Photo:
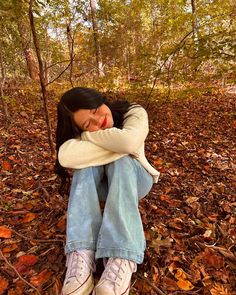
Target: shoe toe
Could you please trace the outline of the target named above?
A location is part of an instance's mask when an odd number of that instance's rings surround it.
[[[72,280],[63,286],[62,293],[64,295],[88,295],[92,292],[94,285],[93,277],[91,276],[89,276],[87,280],[81,285],[82,284],[78,282],[76,278],[73,280]]]

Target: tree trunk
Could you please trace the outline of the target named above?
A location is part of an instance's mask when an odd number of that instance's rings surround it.
[[[73,86],[73,82],[72,78],[73,72],[73,68],[74,52],[74,35],[72,31],[72,29],[70,23],[67,23],[67,33],[68,47],[70,59],[70,67],[69,78],[72,88]]]
[[[104,76],[103,67],[102,59],[101,50],[98,40],[98,30],[96,17],[95,8],[95,4],[94,0],[90,0],[90,4],[92,20],[93,30],[94,40],[95,50],[96,58],[97,70],[98,76]]]
[[[53,143],[51,125],[48,108],[48,100],[46,86],[44,74],[43,62],[42,61],[40,49],[39,42],[37,34],[35,27],[33,12],[32,8],[33,2],[33,0],[30,0],[29,9],[29,14],[31,29],[33,37],[34,44],[38,60],[39,68],[39,75],[41,88],[44,107],[46,119],[48,135],[48,138],[51,151],[51,154],[54,155],[55,151]]]
[[[30,76],[33,80],[38,81],[39,79],[39,68],[37,64],[35,56],[30,44],[31,44],[30,39],[30,34],[28,34],[29,30],[28,25],[24,19],[22,16],[21,18],[18,14],[18,21],[17,19],[18,29],[20,34],[22,46],[29,73]]]
[[[192,14],[192,21],[193,35],[193,39],[196,52],[198,49],[198,42],[199,44],[198,39],[199,39],[198,36],[198,25],[196,11],[196,4],[195,0],[191,0]]]
[[[7,121],[9,120],[9,116],[7,107],[5,103],[4,96],[4,86],[6,77],[6,73],[3,60],[2,52],[0,50],[0,60],[1,70],[1,74],[2,78],[1,76],[0,90],[1,106],[2,111]]]

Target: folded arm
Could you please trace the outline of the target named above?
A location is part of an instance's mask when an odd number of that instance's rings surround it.
[[[95,166],[105,165],[121,158],[126,154],[121,154],[109,151],[90,142],[77,139],[71,139],[62,144],[59,150],[58,157],[59,162],[63,167],[67,168],[80,169]]]
[[[143,144],[147,136],[149,130],[148,125],[148,116],[144,108],[140,107],[135,107],[130,110],[126,113],[122,130],[114,127],[103,130],[92,132],[86,131],[82,133],[81,138],[97,145],[105,149],[116,153],[127,154],[136,154],[137,149]]]

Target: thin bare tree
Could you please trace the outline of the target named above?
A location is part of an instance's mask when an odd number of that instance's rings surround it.
[[[55,151],[53,143],[51,124],[48,108],[48,96],[47,92],[45,79],[44,74],[44,69],[39,42],[37,33],[36,31],[34,18],[33,13],[33,4],[34,0],[30,0],[29,7],[29,16],[32,34],[37,57],[39,66],[39,72],[40,84],[42,93],[42,97],[44,106],[45,116],[47,126],[48,136],[49,143],[51,151],[51,154],[54,155]]]
[[[4,99],[4,88],[6,77],[6,69],[4,64],[3,57],[1,50],[0,48],[0,60],[1,72],[0,89],[0,90],[1,108],[4,116],[8,122],[9,118],[8,109]]]
[[[92,21],[93,31],[94,41],[95,51],[96,57],[97,71],[98,76],[104,76],[102,59],[101,48],[98,39],[98,29],[96,15],[95,1],[94,0],[90,0],[90,5]]]

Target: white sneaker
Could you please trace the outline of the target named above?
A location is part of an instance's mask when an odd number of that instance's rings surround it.
[[[93,295],[127,295],[129,294],[131,278],[133,272],[136,272],[137,268],[137,264],[134,262],[129,260],[118,258],[109,258],[108,263],[107,261],[106,267],[102,275],[100,280],[94,289]]]
[[[93,273],[95,270],[94,255],[94,251],[88,250],[83,250],[79,251],[75,251],[67,254],[67,263],[66,261],[67,271],[62,290],[62,295],[89,295],[92,291],[94,287]]]

